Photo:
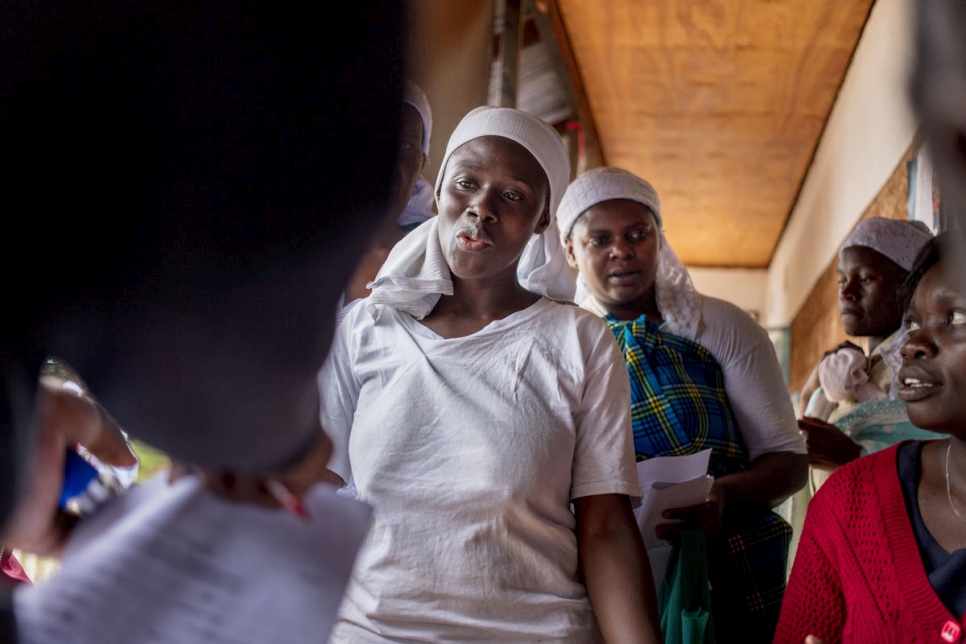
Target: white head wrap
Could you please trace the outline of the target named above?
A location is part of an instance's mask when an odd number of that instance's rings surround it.
[[[576,221],[587,209],[602,202],[617,199],[627,199],[643,204],[651,210],[655,217],[658,228],[663,229],[659,197],[656,191],[650,183],[625,170],[614,167],[600,167],[588,171],[571,183],[566,192],[558,214],[558,222],[562,244],[569,237]]]
[[[694,287],[688,272],[665,238],[658,194],[650,183],[625,170],[611,167],[603,167],[591,170],[578,177],[568,188],[560,205],[558,215],[561,243],[565,244],[577,219],[588,209],[600,203],[616,199],[627,199],[643,204],[653,212],[657,225],[661,229],[659,264],[655,283],[657,305],[665,322],[664,328],[669,332],[689,339],[695,339],[700,319],[701,298]],[[581,304],[601,315],[603,310],[592,295]]]
[[[474,109],[465,116],[454,131],[449,140],[435,187],[438,194],[444,176],[447,162],[456,149],[472,140],[485,136],[498,136],[512,140],[526,148],[542,167],[547,176],[550,189],[550,216],[554,218],[570,178],[569,157],[560,137],[552,127],[537,117],[516,109],[483,106]]]
[[[517,142],[530,152],[547,175],[550,190],[549,205],[551,224],[543,234],[533,236],[522,253],[517,269],[518,282],[527,290],[553,299],[569,301],[573,299],[575,287],[573,275],[559,241],[554,216],[568,182],[570,169],[569,158],[562,141],[553,128],[535,116],[510,108],[479,107],[470,112],[459,124],[449,140],[436,184],[437,195],[449,160],[455,150],[469,141],[485,136],[498,136]],[[418,319],[425,317],[435,306],[441,295],[453,295],[451,274],[442,252],[438,236],[438,219],[434,217],[416,229],[394,247],[374,282],[370,283],[372,293],[368,299],[369,311],[375,315],[374,305],[385,304],[409,313]]]
[[[417,181],[406,207],[397,219],[398,226],[406,228],[425,221],[434,215],[432,206],[434,199],[432,187],[420,176]],[[412,106],[419,114],[423,124],[422,141],[422,151],[424,155],[428,155],[432,130],[432,111],[427,97],[423,90],[414,82],[408,79],[404,82],[403,95],[403,102]]]
[[[859,222],[842,246],[840,253],[840,259],[844,250],[851,247],[867,247],[880,253],[908,272],[911,268],[918,253],[925,243],[931,238],[932,234],[926,225],[918,221],[896,220],[879,217],[872,217]]]
[[[430,143],[430,138],[432,130],[432,111],[427,97],[424,91],[415,83],[408,79],[404,82],[403,93],[403,102],[410,105],[416,109],[421,118],[423,126],[422,149],[423,154],[428,155]]]

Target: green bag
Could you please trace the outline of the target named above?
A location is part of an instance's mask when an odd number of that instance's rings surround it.
[[[661,626],[666,644],[715,644],[708,576],[707,552],[704,533],[700,528],[683,529],[680,539],[671,552],[666,573],[659,594],[659,602],[661,617]]]

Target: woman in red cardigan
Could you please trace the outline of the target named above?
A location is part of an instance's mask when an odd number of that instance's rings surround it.
[[[910,420],[918,427],[950,435],[940,441],[908,441],[850,463],[836,472],[811,501],[793,570],[786,591],[775,641],[801,644],[809,634],[829,644],[840,642],[966,642],[966,399],[966,272],[946,247],[946,235],[932,239],[921,252],[903,288],[908,338],[902,346],[899,396],[906,401]]]

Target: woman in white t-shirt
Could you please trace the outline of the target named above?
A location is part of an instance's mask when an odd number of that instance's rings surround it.
[[[344,481],[353,475],[361,498],[375,508],[374,526],[357,562],[333,640],[338,642],[467,640],[586,642],[598,641],[659,642],[656,604],[647,560],[628,500],[639,495],[630,428],[629,382],[617,346],[605,324],[594,315],[553,299],[572,300],[574,283],[557,238],[554,215],[569,178],[568,156],[556,132],[537,118],[508,108],[477,108],[463,119],[449,142],[436,187],[439,216],[422,225],[395,247],[373,285],[372,295],[349,313],[338,331],[330,357],[320,376],[322,423],[336,447],[329,467]]]

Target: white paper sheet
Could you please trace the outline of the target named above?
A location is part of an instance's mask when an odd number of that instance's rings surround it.
[[[650,561],[656,588],[660,588],[666,568],[671,546],[655,536],[655,527],[662,523],[673,523],[661,515],[667,509],[685,507],[699,504],[705,501],[715,479],[707,474],[711,451],[707,449],[700,452],[685,456],[654,457],[637,463],[637,472],[643,495],[642,502],[634,511]]]
[[[638,524],[647,547],[656,547],[664,543],[655,536],[655,527],[662,523],[674,523],[670,520],[662,517],[662,513],[667,509],[687,507],[699,504],[705,501],[714,481],[713,477],[704,474],[696,478],[684,482],[669,484],[664,488],[659,484],[653,485],[647,493],[639,509]]]
[[[187,477],[169,486],[164,473],[112,502],[79,525],[65,552],[60,573],[38,587],[18,589],[13,601],[23,644],[73,643],[214,644],[327,642],[357,553],[371,522],[371,507],[339,496],[331,486],[317,485],[302,498],[310,518],[302,520],[282,510],[228,502],[204,490],[197,478]]]
[[[658,482],[669,483],[681,483],[707,474],[712,449],[709,448],[696,453],[684,456],[667,456],[650,458],[637,463],[637,472],[642,491],[646,492],[651,485]]]

